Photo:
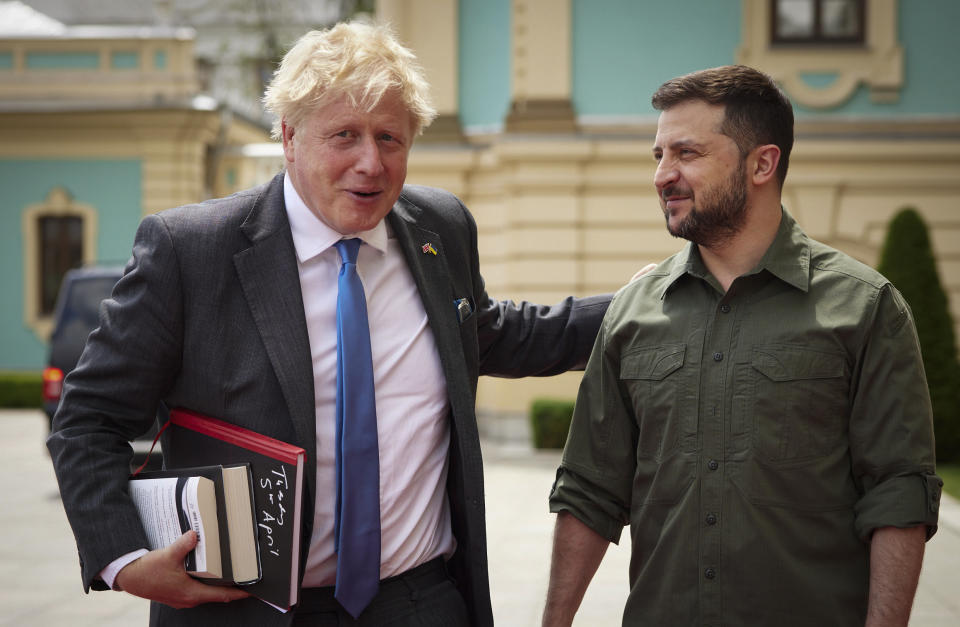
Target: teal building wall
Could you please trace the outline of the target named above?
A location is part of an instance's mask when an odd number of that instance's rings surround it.
[[[142,214],[141,203],[141,162],[137,159],[90,159],[0,160],[0,189],[4,190],[0,208],[0,266],[4,269],[0,276],[0,293],[7,295],[0,303],[0,323],[3,345],[0,349],[0,370],[41,370],[46,360],[46,346],[25,323],[23,309],[24,279],[24,248],[22,222],[23,211],[29,206],[44,203],[50,191],[57,186],[67,190],[75,202],[91,206],[96,210],[98,218],[97,249],[94,254],[96,261],[122,263],[129,258],[134,235]]]
[[[743,12],[741,0],[572,0],[571,66],[572,99],[575,113],[585,120],[655,117],[649,98],[662,81],[687,72],[734,62],[742,39]],[[900,116],[956,116],[960,111],[960,40],[954,31],[960,22],[960,0],[900,0],[898,7],[898,39],[904,50],[904,84],[895,103],[873,103],[867,87],[861,86],[850,99],[831,109],[811,109],[795,104],[798,117],[837,116],[890,118]],[[459,94],[461,122],[466,130],[500,130],[509,110],[511,77],[511,0],[459,0]],[[832,76],[809,76],[811,86],[826,86]]]
[[[672,0],[668,2],[624,0],[572,0],[572,101],[577,114],[583,116],[631,116],[654,114],[649,99],[658,86],[671,77],[705,68],[733,63],[736,49],[740,42],[741,16],[740,0]]]
[[[511,95],[511,0],[459,0],[459,7],[458,96],[461,124],[466,128],[499,130],[509,110]]]

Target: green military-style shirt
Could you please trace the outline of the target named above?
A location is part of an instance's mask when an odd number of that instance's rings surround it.
[[[808,238],[785,210],[774,242],[754,270],[734,281],[726,293],[709,273],[692,244],[616,294],[606,315],[581,384],[572,426],[550,502],[551,512],[568,511],[608,540],[617,542],[624,525],[630,524],[632,551],[624,625],[762,625],[793,626],[862,625],[867,611],[870,533],[878,527],[927,525],[931,536],[936,528],[941,481],[936,478],[930,401],[912,317],[903,297],[882,275],[846,255]]]

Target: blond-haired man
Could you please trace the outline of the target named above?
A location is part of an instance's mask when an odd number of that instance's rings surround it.
[[[304,36],[285,57],[265,95],[266,106],[278,117],[274,135],[283,142],[286,169],[269,183],[231,196],[146,217],[139,228],[128,269],[102,310],[101,324],[65,385],[65,395],[49,443],[68,516],[79,544],[84,588],[117,588],[152,600],[151,625],[492,625],[487,575],[482,470],[474,403],[478,375],[548,375],[584,365],[609,298],[568,299],[552,307],[490,300],[478,269],[477,234],[472,216],[454,196],[440,190],[404,185],[408,154],[416,136],[435,116],[424,77],[413,56],[384,28],[354,22]],[[313,471],[306,474],[300,603],[285,615],[235,588],[206,586],[187,577],[181,561],[195,541],[191,531],[165,550],[146,551],[146,538],[125,489],[130,453],[125,441],[146,430],[160,404],[189,408],[304,447]],[[334,535],[338,504],[336,421],[338,374],[337,304],[340,240],[360,238],[356,264],[366,301],[375,403],[378,450],[379,565],[371,598],[343,605]],[[165,455],[177,454],[165,440]],[[338,347],[350,354],[356,345]]]

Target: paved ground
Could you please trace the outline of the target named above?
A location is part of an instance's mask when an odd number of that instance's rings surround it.
[[[82,594],[75,546],[57,495],[55,481],[43,443],[46,422],[40,412],[0,411],[0,477],[4,477],[6,495],[0,516],[0,627],[57,625],[115,627],[147,624],[147,602],[121,593]],[[547,580],[553,516],[547,513],[546,500],[558,459],[557,453],[534,453],[524,448],[485,446],[488,528],[494,613],[498,627],[535,627],[538,623]],[[948,499],[943,506],[940,529],[929,545],[910,627],[943,627],[960,625],[960,585],[956,582],[960,553],[960,503]],[[588,592],[576,624],[582,627],[618,625],[627,587],[628,547],[611,547]]]

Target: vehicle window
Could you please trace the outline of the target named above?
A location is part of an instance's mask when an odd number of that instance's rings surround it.
[[[69,292],[66,297],[59,325],[63,327],[73,324],[84,326],[91,329],[97,326],[99,305],[101,301],[109,296],[117,279],[113,277],[103,277],[78,280],[71,283]]]

